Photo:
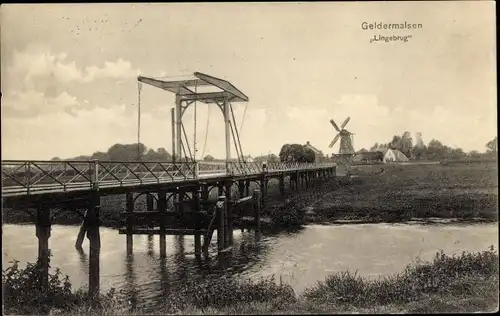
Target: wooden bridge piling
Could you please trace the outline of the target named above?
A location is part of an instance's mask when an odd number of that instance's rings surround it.
[[[224,196],[219,196],[219,197],[216,204],[216,212],[218,212],[217,217],[218,222],[217,235],[217,242],[219,255],[221,254],[223,249],[224,249],[224,242],[225,238],[224,233],[225,219],[226,197]]]
[[[100,196],[98,192],[92,192],[89,201],[90,203],[88,211],[88,222],[87,237],[89,240],[89,254],[90,252],[89,261],[89,293],[88,291],[89,298],[95,299],[94,298],[98,297],[100,288],[100,250],[101,246],[99,226],[100,224],[99,214],[100,208]]]
[[[258,190],[254,190],[252,195],[253,199],[254,218],[255,222],[256,230],[255,229],[257,239],[259,238],[260,234],[260,223],[261,203],[261,192]]]
[[[43,289],[47,289],[49,280],[49,266],[50,258],[49,239],[51,235],[51,225],[50,210],[48,207],[42,206],[37,211],[36,232],[36,236],[38,240],[38,261],[40,268],[40,284]]]
[[[259,188],[261,193],[260,195],[261,201],[261,205],[265,205],[265,201],[264,199],[266,195],[266,186],[267,180],[264,174],[261,179],[259,185],[260,183]]]
[[[158,201],[157,203],[158,207],[158,211],[160,214],[160,220],[159,225],[160,229],[159,240],[159,245],[160,257],[162,258],[166,257],[166,246],[165,223],[165,213],[167,210],[167,192],[164,190],[159,190],[158,193]]]
[[[230,204],[231,198],[231,192],[232,182],[233,181],[229,180],[225,182],[225,189],[226,193],[225,200],[225,219],[224,224],[225,222],[224,228],[225,232],[224,237],[225,235],[224,245],[225,243],[225,248],[229,247],[232,243],[233,235],[232,222],[232,218],[231,214],[232,212],[232,208]]]
[[[279,189],[281,196],[284,196],[285,194],[285,177],[286,176],[282,175],[279,178]]]
[[[132,255],[133,251],[133,218],[132,214],[134,213],[134,204],[133,193],[131,192],[127,192],[126,195],[126,213],[127,211],[126,218],[126,228],[127,226],[126,243],[127,254],[128,256]]]
[[[87,211],[85,211],[84,216],[84,218],[80,227],[79,232],[77,236],[77,239],[75,243],[75,248],[79,250],[82,250],[83,248],[83,243],[85,238],[85,234],[87,230],[87,221],[88,223],[87,216]]]
[[[250,180],[245,180],[245,196],[249,196],[250,194]]]
[[[217,183],[217,187],[218,197],[220,197],[225,195],[224,190],[223,184],[221,183]]]
[[[194,238],[195,254],[196,258],[201,256],[201,235],[197,232],[202,228],[201,225],[201,207],[200,200],[201,190],[197,189],[192,191],[192,198],[193,208],[196,213],[199,217],[197,218],[196,219],[195,233]]]
[[[148,212],[153,212],[154,210],[154,198],[153,194],[148,192],[146,195],[146,202],[147,208],[146,208]],[[153,243],[153,234],[149,234],[148,237],[148,243]],[[148,228],[152,228],[151,226]]]
[[[239,198],[241,198],[245,197],[245,181],[243,180],[239,180],[238,183]]]

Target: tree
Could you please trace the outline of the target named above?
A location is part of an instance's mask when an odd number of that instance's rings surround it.
[[[417,146],[413,147],[411,155],[409,158],[411,157],[412,159],[419,160],[423,160],[427,159],[427,148],[424,144],[423,146]]]
[[[138,158],[143,156],[147,149],[145,145],[141,143],[137,144],[115,144],[109,148],[107,154],[110,160],[115,161],[134,161],[138,160]]]
[[[495,138],[487,143],[485,146],[487,147],[487,152],[490,153],[497,153],[497,136],[495,136]]]
[[[422,134],[421,132],[417,132],[416,135],[416,142],[415,147],[421,147],[421,148],[425,147],[425,145],[422,138]]]
[[[92,153],[91,159],[96,160],[103,160],[101,161],[109,160],[107,153],[98,151],[93,154]]]
[[[206,155],[203,159],[205,161],[214,161],[214,157],[210,155]]]
[[[474,150],[470,151],[467,155],[468,156],[471,158],[480,158],[481,156],[481,155],[478,151]]]
[[[280,162],[280,158],[277,155],[273,154],[269,154],[267,157],[267,162],[270,163],[275,163]]]
[[[310,149],[302,145],[298,144],[286,144],[282,146],[280,151],[279,156],[281,162],[307,162],[311,163],[315,161],[315,153]]]
[[[268,155],[258,156],[254,158],[253,159],[254,162],[261,162],[265,161],[268,163],[273,163],[280,162],[280,157],[274,154],[270,154]]]
[[[389,145],[388,144],[376,143],[370,148],[371,153],[372,152],[378,151],[389,148]]]
[[[396,149],[400,150],[405,156],[410,157],[411,157],[411,155],[413,147],[413,140],[410,132],[406,131],[407,132],[404,132],[400,140],[399,146]]]
[[[165,148],[161,147],[157,149],[158,159],[159,157],[160,161],[170,161],[172,160],[172,156]]]
[[[440,141],[433,139],[429,142],[429,143],[427,147],[426,154],[429,159],[434,160],[438,160],[443,158],[445,154],[446,150],[446,148]]]

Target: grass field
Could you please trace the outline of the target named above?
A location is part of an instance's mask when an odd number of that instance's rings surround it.
[[[470,163],[445,165],[439,164],[405,165],[385,165],[355,166],[352,171],[355,176],[349,180],[334,182],[331,188],[319,199],[314,204],[316,214],[316,221],[327,220],[405,221],[415,218],[453,218],[465,220],[477,219],[486,220],[498,220],[498,187],[497,166],[493,163]]]

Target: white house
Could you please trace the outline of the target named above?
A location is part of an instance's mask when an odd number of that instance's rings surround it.
[[[384,155],[383,158],[384,163],[391,162],[400,162],[409,161],[409,159],[400,151],[396,149],[385,149],[382,151]]]

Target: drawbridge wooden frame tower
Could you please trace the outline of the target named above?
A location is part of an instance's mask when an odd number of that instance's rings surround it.
[[[231,161],[231,135],[232,135],[238,159],[243,159],[243,154],[239,136],[239,132],[235,123],[234,114],[231,103],[234,102],[248,102],[249,98],[228,81],[195,71],[193,79],[171,81],[167,81],[141,76],[138,77],[138,81],[173,93],[175,94],[175,110],[173,109],[172,119],[174,128],[172,128],[172,152],[174,159],[182,157],[182,151],[186,160],[188,152],[192,156],[182,119],[184,113],[188,107],[197,101],[211,105],[214,104],[220,108],[223,114],[225,129],[225,142],[226,162]],[[198,87],[203,87],[204,92],[198,92]],[[183,134],[186,139],[185,146],[182,138]]]

